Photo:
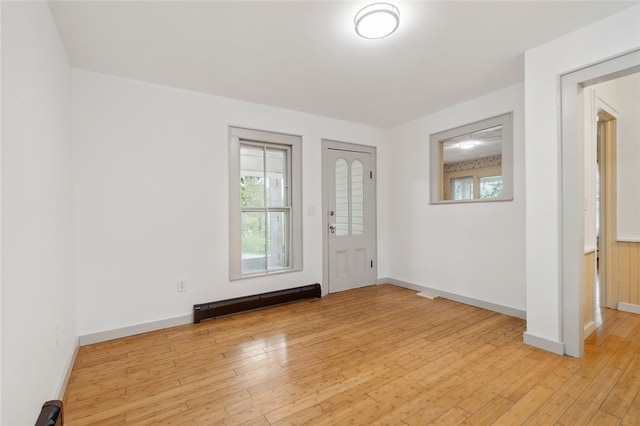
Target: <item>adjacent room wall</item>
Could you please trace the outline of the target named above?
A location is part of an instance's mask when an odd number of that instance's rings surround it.
[[[523,84],[513,86],[422,118],[391,130],[389,138],[389,182],[390,222],[389,276],[400,281],[502,306],[523,312],[525,308],[524,198]],[[514,200],[508,201],[433,205],[429,205],[429,138],[431,134],[509,112],[514,112]]]
[[[562,319],[561,246],[562,231],[560,222],[561,194],[561,161],[559,93],[559,79],[561,75],[607,59],[640,47],[640,6],[634,6],[610,17],[531,50],[525,53],[525,149],[527,190],[526,194],[527,330],[524,341],[557,352],[563,353]],[[580,182],[585,178],[578,175]]]
[[[599,259],[603,267],[599,281],[616,287],[615,292],[606,291],[609,296],[620,295],[611,300],[603,294],[600,299],[606,306],[615,308],[618,301],[636,305],[640,304],[640,277],[637,257],[640,257],[640,192],[636,189],[640,179],[640,97],[640,72],[584,88],[584,135],[583,139],[584,155],[584,308],[585,339],[595,328],[595,292],[598,279],[597,263]],[[612,243],[608,251],[604,250],[605,243],[600,233],[600,247],[598,247],[597,222],[598,204],[597,200],[598,136],[598,123],[597,119],[598,107],[606,106],[609,112],[617,115],[617,136],[616,145],[619,152],[615,169],[617,173],[616,198],[617,219],[612,222],[617,224],[617,239],[625,242]],[[618,265],[615,271],[605,272],[606,264]],[[607,279],[607,274],[610,278],[617,274],[617,279]],[[601,216],[601,230],[605,225]],[[604,251],[609,260],[605,262]]]
[[[616,162],[616,222],[616,241],[611,244],[609,255],[612,256],[617,267],[610,273],[613,278],[606,286],[616,286],[614,291],[608,290],[612,300],[607,300],[609,306],[624,310],[640,311],[640,192],[638,188],[640,181],[640,72],[596,85],[590,90],[616,112],[617,118],[616,122],[617,132],[616,147],[617,151]]]
[[[617,236],[619,241],[640,242],[640,192],[638,188],[640,181],[640,72],[600,84],[595,87],[595,94],[618,112],[617,167]]]
[[[286,110],[73,69],[73,123],[75,190],[76,279],[78,286],[78,320],[80,336],[172,318],[190,321],[193,304],[288,288],[322,281],[321,138],[376,146],[378,150],[378,275],[387,276],[387,202],[386,132],[375,128]],[[293,134],[302,136],[303,188],[303,271],[234,281],[228,279],[228,125]],[[181,294],[176,291],[176,280],[186,280],[187,291]],[[307,215],[308,208],[315,209],[315,215]]]
[[[44,400],[58,398],[65,382],[65,370],[70,364],[77,348],[72,243],[72,150],[70,132],[70,66],[46,2],[2,2],[2,185],[1,189],[2,217],[2,410],[1,425],[34,424]]]
[[[597,113],[597,105],[602,102],[617,115],[617,133],[616,196],[617,202],[616,209],[617,217],[615,221],[617,228],[616,234],[618,241],[640,242],[640,193],[637,186],[640,181],[640,103],[640,72],[618,78],[586,88],[584,92],[585,108],[584,114],[585,134],[584,138],[585,174],[585,232],[584,237],[585,251],[596,250],[596,211],[597,207],[596,196],[597,140],[597,122],[594,117]]]

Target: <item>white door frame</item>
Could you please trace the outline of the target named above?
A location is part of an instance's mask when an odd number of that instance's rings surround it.
[[[617,283],[608,281],[610,270],[613,269],[608,266],[614,262],[606,261],[610,254],[607,248],[607,241],[601,238],[598,243],[596,248],[599,253],[600,261],[600,277],[598,285],[598,290],[600,294],[600,302],[599,306],[594,306],[597,310],[602,307],[617,308]],[[617,213],[617,206],[610,206],[606,201],[605,195],[608,190],[602,184],[603,179],[609,180],[610,175],[604,177],[602,173],[600,175],[600,209],[599,224],[602,236],[602,230],[608,220],[617,223],[616,217]],[[617,121],[619,117],[618,112],[599,97],[595,96],[591,118],[597,130],[598,122],[595,117],[602,111],[612,118],[608,121]],[[612,150],[616,153],[612,162],[607,153],[607,160],[604,167],[608,169],[612,167],[612,163],[617,165],[617,137],[612,141],[606,139],[607,149],[596,136],[596,144],[601,152],[607,150],[608,154]],[[608,175],[615,174],[606,169]],[[605,232],[605,237],[609,239],[609,234]],[[614,182],[617,182],[617,175]],[[611,186],[608,182],[606,186]],[[615,214],[611,214],[612,209]],[[603,206],[605,212],[603,215]],[[609,147],[613,144],[613,148]]]
[[[560,263],[562,334],[565,354],[578,358],[582,356],[584,349],[584,324],[583,320],[584,286],[584,184],[583,134],[584,130],[584,88],[593,85],[634,73],[640,71],[640,49],[619,56],[561,76],[561,180],[560,195],[561,201],[560,216],[561,220]]]
[[[377,278],[377,173],[377,166],[376,147],[367,145],[363,145],[326,139],[321,139],[322,159],[321,165],[322,171],[321,177],[322,187],[322,233],[323,254],[322,293],[323,296],[329,294],[329,242],[328,233],[329,221],[328,219],[329,203],[328,199],[329,193],[326,183],[327,178],[326,174],[327,154],[329,149],[333,149],[358,152],[368,152],[371,156],[371,162],[373,170],[373,178],[375,186],[374,197],[374,218],[373,216],[375,234],[374,236],[375,252],[374,271]]]

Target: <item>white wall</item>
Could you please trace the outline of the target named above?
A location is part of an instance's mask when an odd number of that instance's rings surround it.
[[[523,85],[518,84],[392,129],[389,148],[390,191],[389,277],[410,283],[520,310],[525,308],[524,198]],[[509,112],[514,112],[514,200],[501,202],[429,205],[429,137],[433,133]]]
[[[57,398],[64,382],[63,374],[73,355],[77,344],[75,321],[75,292],[73,280],[72,225],[72,150],[70,134],[70,66],[46,2],[2,2],[2,241],[2,420],[2,425],[26,425],[34,423],[45,400]]]
[[[386,276],[387,221],[385,132],[375,128],[265,106],[73,69],[73,124],[75,187],[76,280],[78,285],[78,322],[80,336],[164,319],[191,315],[193,304],[320,282],[322,278],[321,138],[378,146],[378,182],[379,276]],[[228,125],[303,135],[303,236],[304,271],[230,282],[228,278]],[[186,280],[188,291],[183,293],[176,292],[176,280]],[[316,216],[306,215],[308,207],[315,207]]]
[[[617,240],[622,241],[633,241],[640,242],[640,98],[640,72],[631,75],[599,84],[595,88],[596,95],[617,111],[618,115],[617,126],[618,130],[617,151]]]
[[[562,298],[560,253],[561,243],[560,210],[561,205],[560,180],[561,172],[559,106],[559,79],[560,75],[609,58],[640,46],[640,6],[635,6],[610,17],[531,50],[525,53],[525,107],[526,211],[527,330],[525,340],[548,343],[552,346],[561,347],[563,341],[561,310]]]

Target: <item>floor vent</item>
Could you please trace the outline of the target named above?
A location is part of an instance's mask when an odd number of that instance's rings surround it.
[[[290,289],[289,289],[236,298],[225,300],[194,305],[194,324],[200,323],[201,321],[242,312],[274,306],[306,299],[321,297],[321,287],[319,283],[309,285]]]

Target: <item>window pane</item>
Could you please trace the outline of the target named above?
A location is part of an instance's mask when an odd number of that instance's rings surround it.
[[[336,236],[344,236],[349,234],[349,222],[348,218],[349,210],[349,194],[348,167],[347,162],[343,159],[337,159],[335,166],[335,194],[336,198],[335,203],[336,209],[335,214],[336,232]]]
[[[287,242],[288,216],[287,212],[268,212],[269,224],[269,237],[267,246],[268,252],[268,266],[269,270],[274,270],[286,268],[289,266],[288,255],[286,248]]]
[[[480,188],[480,198],[484,199],[501,198],[503,194],[502,187],[502,176],[492,176],[488,177],[482,177],[479,182]]]
[[[453,200],[462,200],[473,199],[473,177],[464,177],[460,178],[455,178],[451,179],[451,192]]]
[[[265,191],[264,182],[264,149],[260,147],[256,147],[247,145],[241,145],[240,161],[241,167],[241,176],[240,180],[241,186],[241,203],[242,207],[265,207],[264,198]]]
[[[266,271],[266,216],[265,212],[242,212],[242,272],[246,273]]]
[[[285,182],[286,172],[286,150],[266,149],[266,156],[267,178],[267,205],[271,207],[282,207],[288,205]]]
[[[355,160],[352,164],[351,177],[351,203],[352,213],[351,217],[352,227],[352,235],[362,235],[364,232],[364,174],[363,165],[359,160]]]

